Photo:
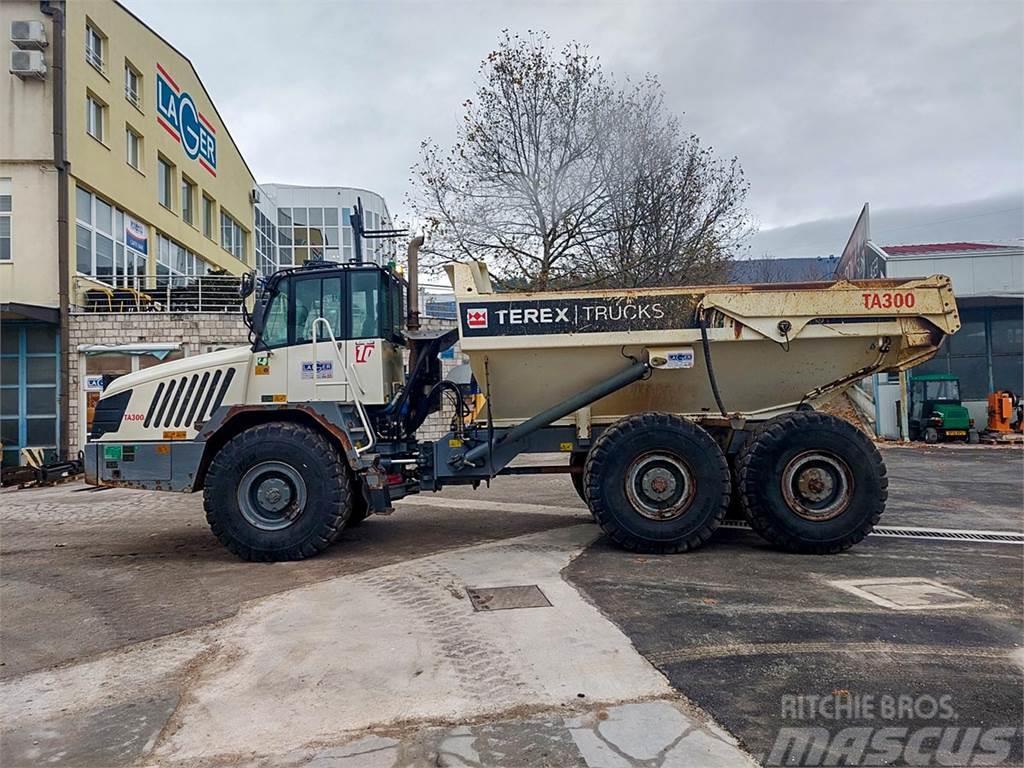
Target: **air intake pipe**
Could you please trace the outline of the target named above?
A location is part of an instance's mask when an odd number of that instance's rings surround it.
[[[418,281],[418,253],[424,242],[424,236],[420,235],[410,240],[407,251],[407,273],[408,289],[407,302],[408,306],[407,317],[407,328],[411,331],[416,331],[420,329],[419,310]]]

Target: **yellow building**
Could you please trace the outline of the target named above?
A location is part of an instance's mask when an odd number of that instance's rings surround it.
[[[157,302],[175,286],[199,285],[198,275],[242,273],[254,266],[254,203],[258,198],[256,182],[189,59],[115,0],[81,0],[70,3],[6,0],[0,4],[0,21],[10,73],[0,80],[0,433],[5,464],[16,463],[18,448],[27,445],[64,450],[79,443],[71,423],[81,387],[71,340],[77,309],[89,302],[135,301],[140,307]],[[130,338],[132,318],[130,311],[116,318]]]

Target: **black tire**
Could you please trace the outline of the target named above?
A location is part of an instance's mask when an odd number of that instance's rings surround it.
[[[843,419],[818,412],[795,412],[772,420],[756,433],[743,449],[737,463],[737,486],[741,493],[741,502],[751,527],[770,543],[792,552],[828,554],[848,549],[868,535],[884,511],[888,482],[882,458],[874,444],[858,429]]]
[[[725,458],[717,442],[701,427],[677,416],[661,413],[644,413],[622,419],[604,431],[594,443],[586,462],[584,480],[591,511],[604,532],[613,542],[628,550],[654,554],[682,552],[699,547],[709,539],[724,517],[730,497],[730,476]]]
[[[587,456],[587,453],[579,451],[571,454],[569,464],[571,468],[578,470],[570,475],[571,481],[578,495],[584,503],[589,505],[586,495],[586,489],[584,483],[584,473]]]
[[[352,490],[352,508],[346,528],[360,526],[370,515],[369,506],[362,489],[361,484],[357,484]],[[341,532],[341,529],[339,529],[338,536]]]
[[[286,422],[272,422],[253,427],[240,433],[227,442],[214,457],[206,476],[204,502],[208,524],[221,543],[240,558],[252,561],[300,560],[318,554],[334,541],[347,523],[352,510],[352,494],[349,471],[337,450],[318,432],[297,424]]]
[[[925,444],[938,444],[940,437],[937,429],[933,427],[926,427],[923,434]]]

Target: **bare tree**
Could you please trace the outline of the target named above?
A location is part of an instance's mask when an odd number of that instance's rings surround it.
[[[736,160],[722,164],[693,136],[682,137],[678,121],[666,112],[660,87],[653,77],[619,90],[609,85],[596,58],[577,42],[552,52],[546,34],[532,33],[525,38],[505,33],[496,50],[482,62],[476,99],[464,102],[465,112],[455,145],[446,152],[430,141],[423,142],[420,161],[414,168],[416,193],[410,200],[413,211],[428,224],[427,258],[435,263],[472,258],[488,260],[497,279],[507,285],[541,290],[573,286],[643,286],[685,281],[702,282],[719,275],[732,247],[744,234],[746,215],[742,205],[747,188]]]
[[[630,287],[685,283],[708,283],[725,279],[730,252],[748,232],[748,219],[742,204],[748,189],[737,160],[720,163],[693,133],[683,137],[677,118],[666,111],[662,89],[656,79],[649,76],[637,85],[616,92],[605,115],[601,156],[602,184],[607,199],[603,231],[582,246],[588,271],[596,285]]]

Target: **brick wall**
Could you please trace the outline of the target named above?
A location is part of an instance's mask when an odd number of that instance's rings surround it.
[[[240,346],[247,343],[248,333],[239,314],[231,313],[172,313],[145,312],[141,313],[93,313],[71,314],[69,323],[70,417],[70,455],[74,455],[80,450],[81,414],[81,376],[84,369],[82,362],[83,354],[78,351],[79,345],[106,345],[180,343],[186,356],[201,354],[212,348]]]

